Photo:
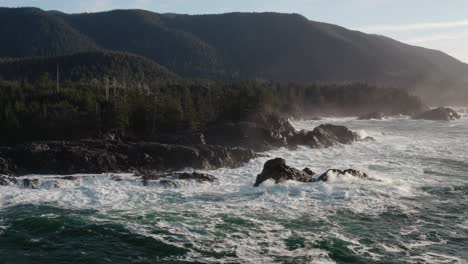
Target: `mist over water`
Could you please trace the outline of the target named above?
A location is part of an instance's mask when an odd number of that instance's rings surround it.
[[[114,263],[182,263],[186,262],[223,263],[468,263],[468,179],[468,119],[466,115],[462,120],[450,122],[416,121],[403,117],[377,121],[358,121],[353,118],[333,118],[320,121],[294,121],[295,128],[311,130],[322,123],[344,125],[364,136],[373,136],[376,141],[316,150],[302,147],[294,151],[283,149],[268,152],[269,157],[258,158],[238,169],[221,169],[207,172],[219,178],[215,183],[182,182],[179,188],[166,188],[156,183],[145,186],[130,175],[122,175],[123,181],[112,181],[110,175],[88,176],[77,182],[63,181],[57,189],[43,176],[38,190],[24,189],[12,186],[0,188],[0,263]],[[332,168],[343,169],[353,168],[362,170],[381,182],[344,179],[323,183],[305,183],[289,182],[279,185],[267,182],[258,188],[252,187],[257,174],[261,172],[264,162],[273,157],[284,157],[289,165],[301,169],[307,166],[318,174]]]

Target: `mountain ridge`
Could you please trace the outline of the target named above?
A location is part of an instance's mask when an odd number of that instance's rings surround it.
[[[34,36],[26,36],[23,43],[32,43],[41,48],[12,52],[8,48],[19,42],[18,37],[8,38],[0,47],[0,57],[21,57],[35,55],[60,55],[97,50],[108,50],[134,53],[151,59],[183,77],[245,80],[250,79],[262,79],[283,82],[311,83],[316,82],[340,82],[363,81],[386,87],[402,87],[415,92],[428,101],[448,101],[460,98],[459,94],[464,93],[467,102],[466,89],[467,85],[468,65],[440,51],[409,45],[384,36],[366,33],[323,22],[314,22],[299,14],[288,14],[271,12],[255,13],[236,12],[210,15],[162,14],[137,9],[117,10],[95,13],[68,14],[52,11],[0,8],[0,13],[18,14],[10,19],[4,16],[0,20],[12,24],[22,21],[48,21],[37,31],[51,37],[37,40]],[[8,34],[8,30],[0,25],[0,34]],[[70,36],[74,45],[69,44],[64,36]],[[31,23],[22,26],[29,28]],[[21,14],[26,17],[19,20]]]
[[[138,83],[153,83],[178,80],[180,77],[153,61],[147,58],[129,53],[109,51],[90,51],[88,52],[82,52],[69,55],[38,57],[12,58],[0,60],[0,79],[7,80],[24,80],[30,82],[34,82],[39,80],[44,77],[54,79],[56,78],[56,71],[59,70],[60,80],[75,82],[83,80],[89,82],[93,81],[104,82],[105,78],[114,79],[118,79],[119,82]]]

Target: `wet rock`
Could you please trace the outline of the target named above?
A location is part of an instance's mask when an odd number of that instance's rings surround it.
[[[328,124],[319,126],[312,131],[319,140],[322,145],[328,146],[333,145],[337,142],[343,144],[349,144],[357,140],[358,138],[357,134],[353,132],[347,128],[343,126],[339,126]]]
[[[348,175],[351,176],[361,179],[366,180],[370,180],[369,176],[365,173],[357,170],[351,169],[350,169],[343,171],[335,169],[331,169],[319,176],[316,181],[321,181],[326,182],[328,181],[330,177],[340,178]]]
[[[386,117],[385,116],[383,112],[376,112],[372,113],[359,117],[358,120],[382,120]]]
[[[238,122],[228,122],[216,124],[209,127],[205,132],[206,140],[207,144],[216,145],[220,145],[232,147],[243,147],[255,150],[256,151],[264,151],[276,148],[287,146],[287,138],[291,136],[295,133],[295,129],[288,120],[277,115],[269,114],[258,114],[246,120]]]
[[[83,173],[92,174],[97,174],[109,172],[130,172],[142,169],[162,171],[175,171],[187,168],[200,169],[214,169],[224,167],[237,167],[259,156],[253,151],[264,151],[282,147],[289,147],[293,148],[299,145],[306,145],[314,148],[329,147],[338,144],[349,144],[358,139],[358,135],[345,127],[328,124],[322,125],[311,131],[301,131],[297,132],[287,119],[269,114],[258,114],[243,122],[218,124],[210,128],[205,132],[207,144],[201,139],[193,141],[189,145],[167,144],[156,142],[127,142],[120,140],[112,140],[94,139],[74,141],[46,141],[21,144],[6,150],[0,149],[0,173],[15,175],[38,174],[60,174],[67,175]],[[181,141],[175,136],[175,142]]]
[[[376,141],[375,138],[368,136],[362,139],[360,139],[360,141],[367,142],[375,142]]]
[[[216,177],[209,174],[193,172],[194,173],[181,173],[177,174],[176,178],[180,180],[195,180],[199,182],[213,182],[218,179]]]
[[[288,136],[292,135],[295,131],[295,129],[289,121],[288,118],[283,117],[277,114],[267,113],[259,113],[257,114],[252,116],[248,121],[253,122],[269,130],[274,131],[284,136]]]
[[[277,184],[288,180],[292,180],[302,182],[314,182],[313,172],[311,170],[307,170],[307,172],[301,171],[297,169],[287,166],[285,160],[281,158],[276,158],[265,162],[263,170],[257,177],[255,182],[254,187],[257,187],[265,181],[270,180],[274,180]]]
[[[58,179],[72,181],[76,181],[80,178],[77,176],[64,176],[62,177],[58,177]]]
[[[457,120],[461,118],[461,116],[454,110],[450,108],[448,108],[440,107],[435,109],[424,112],[421,114],[414,116],[413,119],[436,120],[434,121],[448,121]]]
[[[232,147],[240,146],[258,151],[266,151],[276,147],[276,148],[281,147],[286,145],[286,137],[277,131],[268,129],[256,123],[250,122],[240,122],[236,123],[230,122],[229,123],[219,124],[211,127],[205,132],[207,143],[213,145],[222,145]]]
[[[318,181],[326,182],[330,180],[330,178],[338,178],[348,176],[357,177],[355,178],[366,180],[374,180],[365,173],[354,169],[349,169],[344,171],[333,169],[329,170],[318,177],[316,177],[314,172],[308,168],[306,168],[302,171],[291,167],[287,165],[285,160],[281,158],[278,158],[267,161],[264,165],[263,171],[257,177],[255,182],[254,187],[257,187],[265,181],[270,180],[274,180],[276,184],[291,180],[301,182],[320,182]]]
[[[7,186],[17,184],[17,179],[15,177],[4,175],[0,175],[0,186]]]
[[[314,148],[330,147],[340,143],[341,144],[349,144],[359,139],[358,135],[347,128],[343,126],[338,126],[329,124],[325,124],[316,128],[312,131],[300,131],[290,138],[289,143],[291,146],[298,145],[305,145]]]
[[[218,179],[214,176],[209,174],[196,172],[189,173],[185,172],[164,173],[154,172],[143,172],[141,178],[145,180],[159,180],[165,178],[169,178],[176,180],[194,180],[198,182],[213,182]]]
[[[277,148],[284,147],[295,148],[299,145],[306,145],[314,148],[329,147],[338,144],[349,144],[358,139],[357,135],[345,127],[328,124],[322,125],[316,128],[312,131],[296,131],[288,119],[270,114],[260,114],[243,122],[229,122],[217,124],[209,127],[205,132],[207,143],[213,145],[222,145],[232,147],[239,146],[259,151],[265,151]]]
[[[129,142],[98,140],[82,140],[80,141],[55,141],[37,142],[19,145],[13,148],[7,156],[8,159],[0,158],[0,165],[1,173],[6,174],[13,165],[9,160],[14,162],[15,171],[13,175],[42,174],[58,174],[69,175],[82,173],[95,174],[110,172],[130,172],[136,169],[148,169],[164,171],[178,170],[189,167],[196,169],[213,169],[223,167],[237,167],[257,156],[254,151],[241,148],[230,148],[221,146],[203,145],[188,146],[164,144],[149,142]]]
[[[37,179],[31,179],[25,178],[27,179],[23,179],[22,182],[24,188],[37,189],[38,189],[39,180]]]
[[[304,172],[312,176],[316,174],[317,173],[313,172],[310,168],[306,168],[302,170],[304,171],[302,172]]]
[[[62,142],[52,141],[50,142],[39,142],[19,145],[13,149],[11,158],[15,163],[18,168],[18,173],[22,175],[27,174],[65,174],[88,173],[99,173],[107,171],[114,171],[119,169],[119,160],[114,153],[94,143],[98,141],[90,142]]]
[[[168,187],[178,187],[177,181],[195,181],[199,183],[206,182],[213,182],[218,179],[214,176],[209,174],[196,172],[190,173],[185,172],[179,173],[163,173],[163,174],[156,172],[143,172],[141,177],[143,182],[143,185],[147,186],[150,181],[159,181],[158,184]]]

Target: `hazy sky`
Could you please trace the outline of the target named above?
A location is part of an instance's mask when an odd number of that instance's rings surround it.
[[[208,13],[218,13],[238,11],[274,11],[278,12],[299,13],[312,20],[333,23],[349,28],[388,36],[407,43],[441,50],[463,61],[468,63],[468,0],[132,0],[0,0],[0,6],[16,7],[21,6],[33,6],[48,10],[58,10],[69,13],[86,12],[93,12],[113,9],[134,8],[147,9],[156,12],[187,13],[191,14]]]

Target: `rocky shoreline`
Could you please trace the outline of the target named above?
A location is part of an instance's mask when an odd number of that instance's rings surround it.
[[[0,147],[0,175],[18,176],[32,174],[53,174],[66,175],[82,173],[93,174],[112,172],[128,172],[151,171],[167,172],[181,170],[185,168],[202,169],[214,169],[224,167],[238,167],[252,159],[258,157],[260,152],[282,147],[293,148],[303,145],[313,148],[329,147],[338,144],[349,144],[360,139],[357,134],[344,127],[327,124],[319,126],[312,131],[296,131],[287,119],[272,115],[259,115],[251,120],[243,122],[218,124],[211,127],[201,135],[204,140],[185,145],[154,142],[125,142],[121,140],[101,139],[88,139],[73,141],[41,141],[21,144],[10,147]]]
[[[461,115],[453,109],[445,107],[439,107],[437,108],[431,109],[418,113],[412,115],[410,119],[417,120],[422,120],[443,121],[452,121],[461,119]],[[384,120],[386,117],[383,112],[374,112],[358,117],[358,120]]]
[[[124,181],[130,181],[143,186],[157,186],[169,188],[177,188],[184,182],[190,181],[198,183],[211,182],[219,181],[217,177],[211,174],[195,172],[169,172],[163,173],[156,171],[141,171],[130,176],[125,176],[121,174],[106,173],[93,175],[47,176],[27,176],[19,177],[0,175],[0,186],[9,186],[14,185],[20,188],[27,189],[41,189],[60,188],[71,184],[76,186],[81,184],[83,180],[100,177],[108,178],[110,180],[119,182]],[[378,181],[365,173],[354,169],[341,170],[335,169],[331,169],[321,174],[317,174],[307,167],[301,170],[288,166],[283,158],[276,158],[267,161],[264,165],[262,172],[257,176],[253,187],[258,187],[266,181],[270,180],[277,184],[283,183],[287,181],[295,181],[305,183],[327,182],[339,180],[347,177],[362,180]]]
[[[293,149],[301,145],[313,148],[325,148],[340,144],[350,144],[356,141],[363,140],[368,141],[374,139],[370,138],[362,139],[354,132],[345,127],[328,124],[321,125],[310,131],[297,131],[286,118],[270,114],[257,114],[247,120],[239,122],[227,122],[214,124],[201,133],[194,135],[173,135],[162,137],[159,142],[127,141],[118,138],[94,139],[87,139],[72,141],[39,141],[10,146],[0,147],[0,175],[4,175],[0,181],[1,186],[15,181],[16,177],[33,174],[46,175],[96,174],[105,173],[133,173],[147,179],[163,178],[164,173],[173,173],[188,168],[199,170],[215,169],[225,167],[237,167],[261,155],[261,152],[283,147]],[[413,118],[437,119],[458,119],[450,108],[436,108]],[[297,171],[288,169],[292,174],[289,178],[305,182],[325,179],[326,177],[318,177],[310,171]],[[186,175],[177,179],[193,179],[198,180],[200,175]],[[370,115],[362,119],[384,116],[379,113]],[[212,179],[216,177],[201,177],[201,179]],[[272,175],[263,175],[266,180]],[[340,174],[354,172],[350,170]],[[259,185],[263,180],[257,179]],[[282,182],[274,178],[275,182]]]

